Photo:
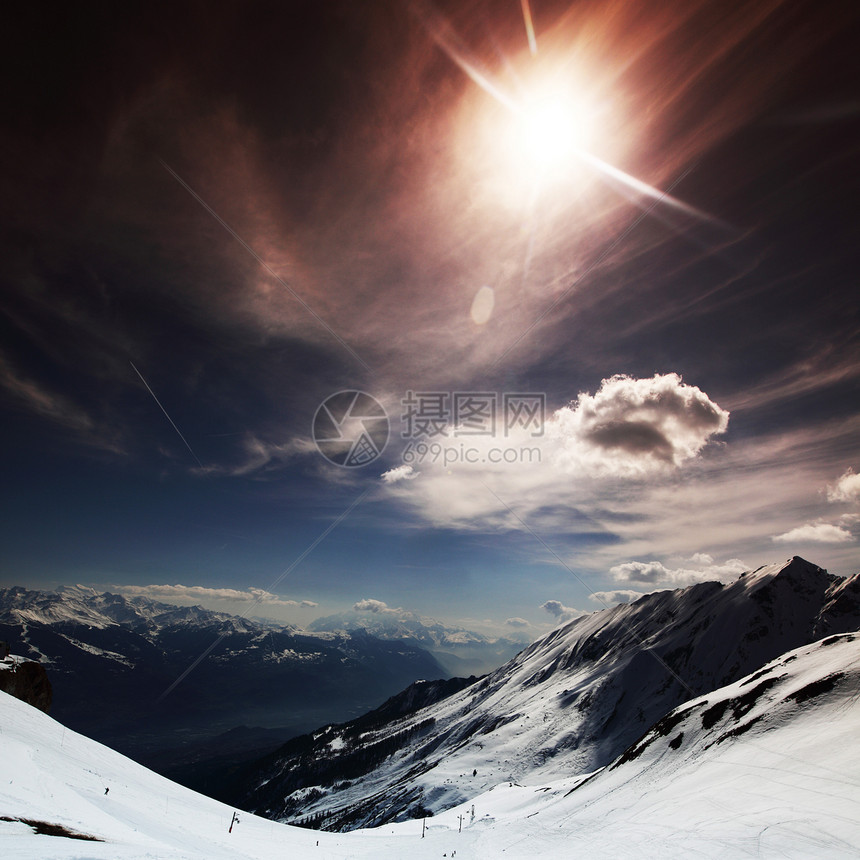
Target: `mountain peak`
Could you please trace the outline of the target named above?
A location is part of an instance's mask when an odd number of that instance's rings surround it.
[[[780,572],[795,575],[805,575],[812,574],[819,575],[828,573],[825,569],[806,560],[799,556],[794,555],[783,564]]]
[[[794,556],[784,562],[763,566],[742,575],[739,581],[747,591],[754,591],[775,582],[788,583],[807,589],[826,589],[840,578],[831,575],[826,570],[798,556]]]

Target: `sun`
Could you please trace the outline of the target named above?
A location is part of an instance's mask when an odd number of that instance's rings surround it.
[[[512,115],[514,144],[514,150],[523,167],[531,172],[556,174],[567,171],[577,162],[579,153],[588,148],[593,136],[593,112],[585,104],[562,93],[549,93],[530,98]]]
[[[607,112],[600,101],[568,76],[560,83],[558,77],[534,79],[518,88],[517,97],[492,98],[477,106],[474,101],[466,103],[461,127],[460,151],[491,199],[508,209],[519,211],[534,205],[538,197],[545,203],[562,200],[573,191],[577,196],[592,186],[594,169],[589,155],[605,145]]]

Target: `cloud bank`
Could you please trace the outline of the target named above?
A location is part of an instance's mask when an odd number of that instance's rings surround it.
[[[630,561],[610,567],[610,574],[617,582],[625,584],[651,586],[651,591],[660,588],[681,588],[701,582],[712,581],[729,582],[750,568],[741,559],[731,559],[721,564],[708,563],[704,568],[669,568],[659,561]],[[708,554],[696,554],[693,558],[701,561],[707,559],[713,561]]]
[[[200,586],[172,585],[115,585],[107,586],[114,592],[132,597],[143,597],[154,600],[180,604],[194,603],[208,601],[219,601],[235,603],[245,603],[259,605],[263,604],[268,607],[314,608],[320,604],[309,600],[298,601],[284,598],[262,589],[250,587],[243,590],[228,588],[212,588]]]

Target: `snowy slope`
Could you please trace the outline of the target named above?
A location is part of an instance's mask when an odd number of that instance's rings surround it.
[[[155,859],[195,860],[295,858],[399,860],[450,857],[474,858],[643,858],[738,857],[841,858],[860,855],[860,827],[856,811],[860,800],[860,636],[834,636],[781,657],[756,674],[686,704],[665,719],[614,764],[591,776],[519,784],[501,783],[427,822],[424,839],[421,820],[344,834],[301,830],[244,814],[229,834],[232,809],[167,781],[118,754],[71,731],[40,712],[0,693],[0,855],[11,860]],[[104,840],[99,842],[38,834],[20,819],[48,823]]]
[[[661,592],[574,620],[539,640],[493,674],[446,700],[380,728],[356,734],[350,726],[330,727],[317,733],[315,760],[329,759],[331,774],[338,759],[350,766],[340,778],[296,784],[296,762],[286,757],[268,762],[248,782],[242,805],[268,817],[296,822],[316,817],[328,830],[370,826],[449,808],[500,782],[566,776],[590,772],[608,763],[675,706],[751,673],[785,652],[832,633],[860,628],[860,575],[845,581],[799,558],[748,573],[731,584],[705,583],[681,590]],[[368,769],[357,779],[354,761],[370,761]]]
[[[653,829],[655,814],[666,828],[660,839],[667,854],[682,853],[693,830],[699,843],[688,856],[703,852],[703,843],[715,847],[706,856],[734,856],[765,854],[780,856],[833,857],[860,856],[860,636],[843,633],[788,653],[752,676],[685,704],[667,716],[615,762],[571,793],[572,815],[596,837],[598,830],[608,834],[614,827]]]

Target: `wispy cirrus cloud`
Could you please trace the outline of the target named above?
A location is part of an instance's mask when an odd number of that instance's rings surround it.
[[[46,386],[16,370],[4,356],[0,354],[0,385],[32,411],[72,429],[88,435],[94,428],[94,422],[88,413],[68,398],[51,390]]]
[[[830,544],[848,543],[854,540],[852,533],[844,527],[820,521],[805,524],[778,535],[771,537],[774,543],[801,543],[808,542]]]
[[[38,380],[19,371],[4,355],[0,354],[0,387],[24,408],[71,432],[77,441],[91,447],[116,454],[125,454],[122,431],[104,420],[100,420],[73,398],[60,393]]]
[[[139,175],[138,140],[155,137],[174,167],[290,288],[281,286],[210,220],[179,186],[164,189],[164,207],[150,194],[134,194],[122,216],[140,220],[141,198],[152,208],[148,218],[163,225],[156,238],[168,256],[203,259],[217,257],[210,274],[184,286],[200,313],[233,325],[250,326],[266,337],[298,338],[339,351],[338,343],[297,304],[293,291],[341,338],[373,363],[383,355],[412,370],[433,367],[439,354],[446,354],[451,375],[475,371],[522,334],[522,303],[539,312],[577,280],[608,229],[628,224],[639,214],[599,172],[574,173],[579,193],[543,191],[541,235],[532,243],[522,227],[533,189],[515,180],[499,140],[509,114],[478,85],[463,86],[461,70],[452,61],[437,89],[421,85],[431,72],[439,77],[439,51],[419,18],[370,11],[352,25],[369,34],[362,50],[347,40],[337,47],[345,67],[361,69],[361,100],[348,88],[328,92],[352,149],[259,110],[259,93],[222,99],[207,113],[212,93],[197,90],[208,83],[198,75],[155,76],[112,115],[104,166],[115,180]],[[781,2],[714,19],[701,3],[670,13],[655,2],[636,10],[634,27],[624,4],[613,4],[611,15],[590,9],[545,22],[542,40],[548,61],[578,58],[570,72],[594,102],[610,102],[614,88],[635,85],[650,108],[647,126],[635,111],[608,112],[596,155],[613,163],[635,161],[636,150],[653,147],[661,158],[645,159],[644,182],[663,186],[757,112],[786,72],[815,47],[809,36],[775,44],[778,61],[751,53],[757,72],[740,82],[731,59],[738,45],[762,35]],[[509,45],[503,62],[494,39],[479,39],[466,53],[479,52],[467,66],[491,69],[510,98],[521,96],[509,72],[533,61]],[[658,129],[703,82],[710,82],[710,112],[692,115],[669,147],[659,138]],[[266,134],[281,123],[277,137],[290,153],[314,144],[327,154],[318,164],[278,157],[278,174],[291,192],[280,197],[271,179],[273,158]],[[475,294],[492,282],[496,300],[493,339],[477,337],[468,312]],[[565,336],[555,323],[577,311],[564,304],[535,330],[536,341],[551,329],[554,341]],[[632,236],[612,257],[622,260],[644,240]],[[444,26],[454,35],[468,22],[455,15]],[[217,56],[220,46],[204,39],[197,49]],[[691,28],[679,46],[674,42],[684,23]],[[701,25],[708,38],[690,41]],[[534,343],[523,343],[524,352],[539,352]],[[528,279],[522,272],[528,244]],[[300,45],[287,55],[304,56]]]
[[[253,433],[245,433],[238,447],[237,455],[229,462],[222,462],[218,464],[207,464],[193,471],[202,475],[222,475],[232,477],[239,477],[251,475],[258,476],[281,469],[298,458],[317,454],[317,450],[312,440],[306,437],[292,437],[282,442],[268,441]]]
[[[114,592],[132,597],[144,597],[152,600],[183,604],[214,601],[235,604],[260,604],[269,607],[314,608],[320,604],[310,600],[298,600],[287,599],[262,589],[250,587],[245,589],[217,588],[183,585],[154,584],[150,585],[115,585],[107,586]]]

